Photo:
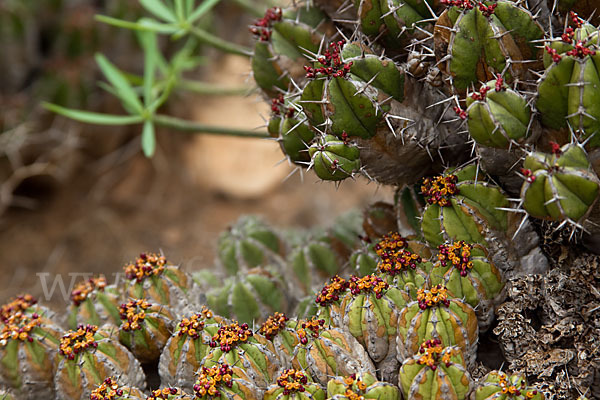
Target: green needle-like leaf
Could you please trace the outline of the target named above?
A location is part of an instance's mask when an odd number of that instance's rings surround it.
[[[149,12],[153,14],[158,18],[162,20],[165,20],[169,22],[177,22],[177,19],[175,15],[172,10],[167,7],[162,1],[158,0],[140,0],[141,5]]]
[[[44,102],[43,106],[50,111],[74,120],[86,123],[104,125],[126,125],[135,124],[143,122],[143,117],[136,115],[119,115],[105,114],[65,108],[54,104]]]
[[[199,7],[194,10],[192,14],[188,17],[188,21],[191,25],[192,24],[207,13],[209,11],[217,4],[218,4],[220,0],[206,0],[201,3]]]
[[[107,79],[113,86],[116,89],[118,96],[121,100],[139,113],[143,113],[143,107],[137,95],[121,71],[114,66],[106,57],[101,54],[96,54],[96,60],[100,68]]]
[[[142,134],[141,143],[143,152],[146,157],[152,157],[155,151],[156,145],[154,126],[151,120],[144,123]]]
[[[95,20],[118,27],[132,30],[157,32],[164,34],[172,34],[181,29],[178,26],[170,24],[164,24],[148,18],[141,19],[137,22],[133,22],[102,15],[95,15]]]
[[[144,51],[145,62],[144,63],[144,76],[143,91],[144,105],[147,107],[154,101],[153,90],[155,79],[155,75],[156,69],[160,55],[156,39],[156,34],[149,32],[138,32],[138,37]]]

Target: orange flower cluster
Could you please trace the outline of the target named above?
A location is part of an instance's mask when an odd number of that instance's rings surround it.
[[[204,321],[205,317],[200,313],[192,315],[190,318],[183,318],[179,325],[178,336],[182,336],[187,335],[194,340],[200,338],[200,332],[204,329],[205,323]]]
[[[142,329],[142,323],[146,316],[146,311],[151,305],[144,299],[138,299],[136,300],[132,300],[125,304],[121,304],[119,308],[120,316],[121,319],[126,321],[120,327],[125,331],[132,331]]]
[[[40,318],[38,314],[34,313],[30,316],[29,316],[21,311],[17,311],[3,320],[4,325],[0,334],[0,346],[4,346],[7,345],[9,340],[16,340],[32,342],[34,340],[30,333],[35,327],[40,325]]]
[[[71,293],[71,299],[75,306],[79,306],[88,296],[94,289],[99,289],[97,290],[103,291],[107,284],[106,280],[104,276],[100,276],[97,278],[91,278],[86,281],[79,283]]]
[[[357,379],[355,374],[352,374],[344,379],[344,383],[346,384],[346,390],[344,394],[345,397],[350,400],[365,400],[365,397],[363,395],[367,388],[367,386],[364,382],[359,379]],[[357,393],[352,386],[356,383],[357,390],[361,393]]]
[[[90,396],[90,400],[115,400],[124,394],[122,387],[121,389],[113,377],[109,377],[104,380],[104,382],[91,392]]]
[[[395,252],[399,250],[407,247],[408,243],[407,239],[403,238],[398,232],[391,232],[382,237],[381,241],[377,243],[374,247],[376,254],[381,257],[390,252]]]
[[[383,237],[381,241],[375,246],[375,252],[381,259],[378,264],[378,268],[382,273],[386,273],[393,276],[398,274],[410,267],[410,268],[415,269],[418,263],[422,262],[421,257],[405,249],[408,244],[407,240],[401,236],[396,232],[392,232]]]
[[[217,332],[212,338],[211,342],[209,343],[210,347],[215,347],[220,346],[221,351],[228,352],[237,344],[246,342],[253,334],[246,323],[239,325],[238,322],[234,322],[228,325],[222,325]]]
[[[150,396],[148,396],[146,400],[167,400],[171,397],[169,396],[181,395],[182,393],[179,389],[171,387],[167,387],[167,388],[153,390]]]
[[[165,257],[161,255],[152,253],[148,254],[142,253],[137,259],[135,263],[131,263],[125,267],[126,278],[131,280],[135,279],[138,283],[143,281],[144,278],[151,276],[160,275],[164,270],[167,261]]]
[[[265,336],[268,340],[272,340],[277,334],[281,330],[285,327],[286,323],[289,319],[284,313],[276,312],[270,316],[264,324],[260,327],[259,333]]]
[[[3,322],[7,319],[12,315],[16,313],[24,311],[29,308],[33,305],[37,303],[37,300],[28,294],[24,295],[18,295],[15,299],[4,305],[0,309],[0,318]]]
[[[419,353],[423,355],[418,359],[418,363],[422,365],[426,365],[430,368],[435,371],[440,362],[445,364],[448,368],[451,364],[451,357],[454,353],[452,349],[445,349],[441,347],[442,342],[438,339],[432,339],[424,342],[420,347]]]
[[[85,351],[89,348],[96,348],[97,346],[94,336],[98,329],[98,327],[93,325],[79,325],[77,331],[70,331],[61,338],[59,350],[60,354],[67,358],[69,360],[74,360],[77,354]]]
[[[447,307],[450,303],[448,299],[447,289],[440,284],[439,284],[428,290],[424,289],[419,289],[417,292],[417,300],[421,309],[425,309],[429,307],[435,306],[441,303]]]
[[[473,268],[473,264],[470,260],[471,252],[473,246],[463,241],[453,242],[453,245],[440,245],[438,248],[439,251],[438,258],[442,266],[446,267],[449,261],[452,266],[460,271],[460,275],[464,277],[466,276],[469,270]]]
[[[348,282],[344,279],[337,275],[330,279],[330,283],[324,286],[320,293],[317,293],[316,299],[316,303],[324,307],[330,304],[339,300],[341,295],[348,287]]]
[[[349,286],[350,291],[353,295],[357,295],[363,292],[370,292],[375,293],[377,299],[380,299],[383,295],[385,290],[388,290],[389,284],[384,281],[379,277],[373,274],[360,278],[356,276],[351,276]]]
[[[233,370],[229,365],[225,363],[219,366],[214,366],[210,368],[202,367],[197,380],[193,387],[194,392],[197,398],[204,398],[204,396],[216,397],[221,398],[218,386],[224,385],[231,389],[233,382]]]
[[[531,399],[537,394],[537,390],[529,391],[525,391],[526,387],[526,383],[524,379],[520,381],[521,383],[520,387],[512,385],[508,378],[506,374],[502,372],[498,372],[499,381],[498,384],[501,388],[501,393],[507,395],[509,399],[524,395],[526,399]],[[523,390],[525,392],[523,395]]]
[[[438,176],[434,178],[425,178],[421,187],[421,192],[425,197],[428,204],[436,204],[442,207],[449,206],[451,197],[460,192],[456,185],[458,178],[454,175],[449,175],[447,176]]]
[[[325,320],[321,319],[317,319],[316,317],[312,317],[312,319],[306,321],[301,324],[301,328],[297,331],[301,344],[308,344],[308,335],[306,331],[307,330],[311,331],[310,335],[314,338],[318,338],[320,330],[324,327]]]
[[[286,369],[280,376],[277,380],[277,384],[284,389],[283,394],[288,395],[295,392],[304,392],[305,390],[304,385],[308,383],[308,380],[305,374],[301,371],[293,369]]]

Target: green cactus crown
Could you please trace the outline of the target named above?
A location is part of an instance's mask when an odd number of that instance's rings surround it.
[[[473,246],[463,241],[459,241],[449,245],[445,244],[438,246],[439,254],[437,255],[441,265],[445,267],[449,264],[454,268],[459,270],[462,277],[466,276],[469,270],[473,268],[473,264],[470,259]]]
[[[79,325],[77,330],[67,332],[61,339],[60,344],[59,353],[68,360],[74,360],[79,354],[88,350],[97,348],[98,344],[95,338],[95,335],[98,330],[98,327],[94,325]]]
[[[142,329],[146,314],[146,310],[152,306],[146,300],[140,299],[132,300],[127,303],[121,305],[119,309],[120,317],[124,322],[120,327],[125,331],[133,331],[137,330]]]
[[[304,385],[308,384],[308,379],[304,372],[294,369],[287,369],[278,377],[276,382],[278,386],[284,389],[283,392],[284,395],[289,395],[296,392],[304,392],[305,388]]]
[[[263,335],[268,340],[272,340],[277,334],[280,331],[285,327],[287,322],[289,319],[284,313],[277,312],[272,315],[264,322],[258,332]]]
[[[459,190],[457,186],[458,179],[456,175],[448,175],[446,176],[437,176],[433,178],[425,178],[421,187],[421,190],[428,204],[436,204],[442,207],[450,206],[450,198],[454,195],[458,194]]]
[[[216,398],[220,397],[219,388],[223,386],[230,388],[233,386],[233,371],[230,365],[226,363],[221,363],[223,364],[213,366],[209,368],[204,366],[199,371],[197,380],[193,387],[195,395],[199,398],[203,398],[207,396]]]
[[[238,344],[247,342],[249,338],[253,336],[253,332],[249,328],[248,324],[246,323],[240,325],[236,322],[232,322],[231,324],[225,325],[221,325],[209,344],[212,348],[219,347],[224,352],[229,352]]]
[[[447,289],[443,285],[439,284],[430,289],[426,289],[422,288],[417,291],[417,300],[421,309],[425,309],[437,306],[441,304],[447,307],[450,303],[448,296]]]
[[[105,277],[101,275],[96,278],[91,278],[85,281],[78,284],[71,293],[71,300],[74,305],[79,306],[82,302],[86,300],[89,295],[95,290],[103,291],[107,284]]]
[[[418,361],[419,364],[426,365],[431,369],[435,371],[437,368],[438,364],[442,363],[449,367],[452,363],[451,358],[458,350],[454,348],[443,348],[441,340],[437,339],[426,340],[420,347],[419,352],[421,356]]]
[[[143,281],[146,277],[159,275],[162,273],[167,262],[166,258],[162,255],[150,253],[150,254],[143,253],[136,259],[135,263],[128,264],[125,268],[125,272],[127,279],[133,280],[134,279],[138,282]]]

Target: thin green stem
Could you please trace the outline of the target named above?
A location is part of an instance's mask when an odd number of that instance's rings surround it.
[[[251,130],[237,129],[202,124],[164,115],[156,115],[153,117],[153,121],[156,125],[176,129],[181,131],[199,134],[207,134],[253,138],[267,138],[270,136],[265,132],[259,132]]]
[[[252,50],[243,46],[238,45],[222,39],[203,30],[199,28],[194,27],[189,30],[200,40],[200,41],[223,51],[234,54],[249,57],[252,55]]]
[[[194,93],[204,95],[219,95],[223,96],[232,95],[244,95],[248,93],[252,90],[250,87],[225,87],[220,85],[212,84],[200,81],[181,79],[177,84],[177,89],[194,92]]]

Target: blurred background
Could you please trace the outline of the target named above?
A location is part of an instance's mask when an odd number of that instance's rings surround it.
[[[302,174],[284,160],[278,144],[270,140],[193,135],[161,129],[157,130],[158,149],[152,160],[144,157],[140,148],[140,127],[102,127],[76,123],[44,111],[40,101],[48,101],[69,107],[99,112],[122,113],[120,103],[97,84],[103,79],[92,56],[99,51],[123,70],[141,74],[144,58],[131,32],[97,22],[93,15],[102,14],[133,21],[144,14],[137,1],[113,0],[1,0],[0,5],[0,175],[0,302],[25,291],[41,298],[44,290],[39,274],[44,274],[50,287],[55,276],[62,275],[65,286],[82,279],[69,272],[114,274],[141,252],[162,250],[173,263],[181,263],[188,271],[213,266],[217,236],[242,214],[260,214],[275,227],[329,225],[337,215],[379,200],[392,200],[392,192],[363,180],[347,180],[340,186],[318,182],[312,172]],[[205,96],[189,94],[171,99],[162,113],[208,124],[259,130],[270,110],[256,93],[243,96]],[[209,48],[198,48],[203,57],[202,67],[194,71],[194,78],[233,87],[252,87],[248,58],[224,54]],[[223,1],[201,21],[205,29],[238,44],[250,44],[251,38],[246,28],[256,18],[241,5],[252,6],[252,1]],[[167,55],[173,45],[165,38],[160,45]],[[52,301],[63,302],[58,286]]]

